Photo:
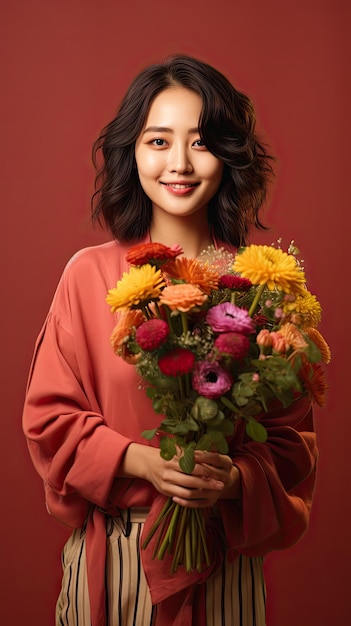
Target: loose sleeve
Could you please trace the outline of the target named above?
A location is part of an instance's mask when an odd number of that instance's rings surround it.
[[[276,409],[263,416],[261,420],[268,433],[267,443],[258,443],[243,437],[241,444],[232,448],[233,464],[238,467],[241,476],[242,496],[240,501],[220,501],[219,506],[229,550],[234,556],[239,552],[252,556],[265,554],[269,551],[286,548],[296,543],[307,529],[316,470],[317,452],[315,435],[313,431],[312,412],[310,405],[306,400],[299,400],[287,409]]]
[[[105,508],[108,503],[108,498],[116,472],[129,440],[105,425],[96,400],[89,398],[82,384],[78,363],[74,350],[74,341],[60,319],[56,318],[50,313],[37,344],[31,370],[23,416],[24,431],[28,441],[29,449],[34,465],[44,481],[47,493],[54,492],[57,503],[66,501],[69,510],[75,495]]]
[[[83,254],[68,265],[61,279],[44,326],[37,340],[29,376],[23,414],[23,427],[34,466],[44,481],[47,507],[50,513],[59,520],[72,526],[79,526],[83,523],[91,503],[104,508],[110,505],[109,497],[120,463],[131,439],[111,425],[112,413],[116,423],[123,418],[123,405],[114,394],[108,417],[103,402],[105,390],[113,385],[108,376],[111,363],[106,364],[111,351],[112,368],[116,359],[109,343],[109,323],[113,324],[112,316],[105,302],[106,280],[96,261],[92,263]],[[120,491],[124,489],[124,483],[130,483],[130,479],[120,479]]]

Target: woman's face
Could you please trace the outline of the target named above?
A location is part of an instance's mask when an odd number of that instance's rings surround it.
[[[185,216],[198,212],[206,215],[208,203],[217,191],[222,177],[223,163],[205,148],[200,139],[198,128],[203,99],[196,93],[182,87],[171,87],[160,93],[153,101],[143,129],[136,142],[135,155],[140,182],[147,196],[151,199],[154,217],[156,212],[164,212],[178,216]]]

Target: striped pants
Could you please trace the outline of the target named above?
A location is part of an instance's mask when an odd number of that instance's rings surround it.
[[[125,536],[125,521],[120,518],[108,518],[107,527],[108,545],[107,550],[106,577],[108,626],[152,626],[155,614],[141,564],[139,543],[145,517],[145,513],[134,510],[129,536]],[[206,626],[265,626],[265,588],[262,567],[262,559],[241,556],[232,563],[225,562],[220,570],[208,579],[206,586]],[[62,557],[63,573],[62,588],[56,605],[56,626],[91,626],[85,555],[85,532],[77,528],[64,546]]]

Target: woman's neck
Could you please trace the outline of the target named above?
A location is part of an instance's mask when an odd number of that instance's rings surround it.
[[[206,219],[200,219],[198,214],[191,215],[180,218],[167,214],[156,220],[153,216],[150,227],[150,237],[152,242],[158,242],[170,246],[178,244],[183,248],[184,256],[191,258],[197,258],[201,252],[214,242]]]

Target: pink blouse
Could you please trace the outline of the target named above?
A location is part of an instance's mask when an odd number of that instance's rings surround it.
[[[152,507],[144,528],[146,534],[164,502],[164,497],[158,494],[150,483],[141,479],[115,478],[126,449],[131,442],[157,446],[157,441],[147,442],[140,436],[143,430],[158,426],[159,420],[139,383],[135,368],[114,354],[109,339],[116,321],[105,301],[107,292],[128,268],[125,256],[130,245],[113,242],[81,250],[68,263],[59,284],[48,315],[37,341],[29,377],[23,416],[23,425],[33,463],[44,482],[47,507],[50,514],[63,523],[74,528],[81,527],[87,518],[87,564],[92,626],[105,626],[104,575],[106,540],[104,515],[98,508],[107,509],[137,507]],[[272,550],[285,548],[297,542],[307,527],[313,487],[317,454],[310,405],[303,399],[288,410],[277,409],[261,418],[270,436],[265,444],[256,443],[246,438],[244,428],[239,428],[230,444],[231,455],[241,474],[242,488],[242,501],[220,500],[218,507],[226,535],[227,553],[233,560],[239,552],[248,555],[263,555]],[[187,623],[197,583],[204,582],[213,568],[201,573],[169,575],[169,560],[160,561],[152,560],[152,542],[147,550],[142,550],[143,564],[153,602],[160,604],[156,626],[171,626],[171,622],[161,615],[174,615],[172,603],[176,598],[178,614],[173,623]],[[214,566],[220,559],[218,527],[209,525],[208,540],[212,548]],[[184,594],[183,610],[179,612],[179,592]]]

